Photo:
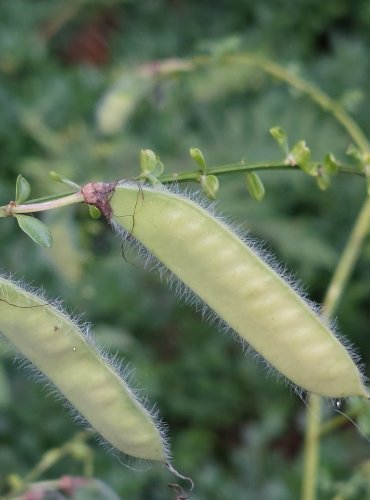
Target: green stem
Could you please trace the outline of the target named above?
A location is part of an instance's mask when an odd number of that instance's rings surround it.
[[[224,175],[234,173],[252,171],[284,170],[300,170],[299,165],[289,165],[281,161],[276,162],[261,162],[249,163],[241,162],[211,167],[207,167],[207,175]],[[186,172],[165,174],[160,176],[158,180],[162,183],[198,181],[203,172],[199,169]],[[364,174],[360,171],[342,164],[338,166],[338,172],[342,174],[350,174],[364,176]],[[316,162],[312,164],[319,168],[322,163]]]
[[[77,203],[83,202],[84,199],[80,191],[76,192],[70,192],[48,196],[30,201],[22,205],[16,205],[13,201],[5,206],[0,207],[0,218],[19,214],[32,213],[49,210]],[[281,161],[276,162],[265,162],[247,163],[241,162],[211,167],[207,168],[207,175],[225,175],[233,173],[252,171],[285,170],[300,170],[299,165],[289,165]],[[165,174],[159,177],[159,181],[162,183],[198,181],[201,174],[201,170],[194,170],[185,172]],[[363,172],[342,164],[338,166],[338,172],[342,174],[349,174],[353,175],[364,176]],[[321,164],[317,162],[313,164],[318,168]]]
[[[299,166],[290,166],[281,161],[277,162],[273,162],[263,163],[261,162],[248,164],[243,162],[234,163],[230,164],[212,167],[207,167],[207,175],[223,175],[232,173],[243,172],[254,170],[270,170],[299,169]],[[177,173],[164,174],[159,177],[159,181],[162,183],[179,182],[198,181],[203,172],[200,169],[190,171]]]
[[[359,214],[347,244],[344,250],[340,260],[337,266],[330,285],[327,291],[323,306],[323,312],[328,316],[332,316],[338,305],[343,291],[357,261],[358,257],[366,236],[370,230],[370,197],[367,198]]]
[[[35,203],[39,203],[47,201],[55,200],[57,199],[66,197],[76,193],[76,190],[73,191],[65,192],[38,198],[30,200],[27,200],[27,204]]]
[[[78,192],[73,194],[49,201],[38,203],[32,203],[21,205],[16,205],[13,201],[8,205],[4,207],[0,207],[0,217],[12,216],[15,214],[21,214],[32,213],[49,210],[83,202],[84,198],[81,192]]]
[[[310,394],[309,397],[307,418],[305,432],[304,457],[303,483],[302,486],[302,500],[314,500],[316,495],[316,486],[318,465],[319,447],[319,439],[318,439],[320,427],[321,407],[321,398],[316,395]]]
[[[235,64],[242,64],[253,65],[259,68],[265,72],[287,83],[298,90],[307,95],[323,109],[333,115],[336,119],[345,129],[362,151],[370,151],[370,144],[367,138],[355,121],[349,116],[341,105],[326,94],[319,88],[287,70],[280,65],[258,56],[247,54],[240,54],[242,55],[227,56],[224,58],[225,62]]]

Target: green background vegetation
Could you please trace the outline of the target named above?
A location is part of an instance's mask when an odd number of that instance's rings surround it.
[[[211,2],[175,0],[128,1],[98,0],[72,2],[12,0],[0,2],[0,205],[14,198],[15,177],[20,173],[31,182],[34,198],[64,189],[47,175],[51,169],[80,183],[137,176],[139,149],[150,148],[160,155],[168,173],[196,168],[188,153],[190,147],[201,147],[209,166],[232,162],[280,160],[282,154],[268,132],[274,124],[286,128],[291,144],[305,138],[317,160],[329,152],[348,162],[345,152],[350,140],[334,119],[296,91],[252,68],[220,65],[222,53],[239,50],[265,55],[315,83],[352,112],[366,133],[370,132],[369,96],[370,64],[370,5],[368,1],[281,0],[277,2],[242,0]],[[53,232],[54,244],[51,250],[39,249],[16,228],[15,220],[1,220],[1,268],[65,301],[66,308],[93,322],[98,342],[109,347],[134,368],[138,387],[143,387],[169,427],[175,466],[196,481],[195,500],[254,499],[287,500],[299,498],[305,409],[303,402],[243,350],[231,337],[204,323],[200,315],[176,299],[173,292],[127,250],[123,260],[119,242],[105,222],[90,219],[85,206],[62,209],[42,216]],[[298,171],[280,171],[261,174],[268,195],[261,204],[248,197],[243,174],[222,177],[218,202],[220,210],[254,238],[265,240],[268,248],[302,281],[311,298],[320,302],[366,192],[362,177],[336,176],[328,192],[320,192],[311,178]],[[46,396],[47,392],[14,363],[11,348],[1,341],[0,388],[0,493],[6,493],[9,474],[25,475],[48,449],[60,446],[79,430],[58,401]],[[340,488],[345,499],[370,498],[367,488],[370,478],[361,468],[369,455],[369,444],[349,424],[323,438],[318,498],[333,498]],[[127,468],[90,439],[94,454],[94,475],[112,487],[123,500],[174,498],[167,485],[173,478],[156,466],[138,473]],[[339,327],[358,348],[365,363],[370,367],[369,338],[370,244],[368,240],[337,315]],[[214,65],[194,72],[142,79],[137,68],[156,60],[185,57],[206,53],[214,54]],[[81,462],[69,456],[44,473],[43,479],[82,474]]]

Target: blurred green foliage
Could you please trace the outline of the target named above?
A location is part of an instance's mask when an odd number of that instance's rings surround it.
[[[209,166],[238,161],[244,157],[251,161],[278,160],[282,155],[269,134],[271,126],[282,125],[292,143],[304,138],[316,159],[330,152],[342,160],[350,140],[336,122],[299,93],[254,69],[218,65],[218,56],[240,48],[269,56],[317,84],[354,114],[365,131],[369,133],[370,2],[304,0],[204,2],[177,0],[125,1],[113,0],[45,1],[12,0],[0,3],[0,139],[1,161],[0,205],[14,198],[15,180],[20,173],[31,182],[32,198],[63,191],[63,186],[50,180],[48,173],[51,169],[81,184],[93,180],[111,180],[139,175],[139,150],[149,148],[158,153],[168,172],[195,168],[188,148],[201,147]],[[44,214],[43,219],[51,229],[55,245],[49,250],[39,249],[18,230],[14,220],[1,219],[2,269],[37,286],[43,286],[50,297],[63,297],[67,308],[93,321],[98,341],[117,352],[134,368],[137,382],[157,405],[169,426],[175,465],[196,481],[195,500],[215,499],[292,500],[299,497],[304,404],[280,382],[271,377],[227,335],[204,323],[195,310],[182,304],[157,276],[146,272],[128,249],[122,259],[120,244],[103,221],[90,219],[85,206]],[[248,197],[243,174],[220,178],[219,208],[252,236],[265,240],[268,246],[304,284],[313,299],[320,301],[366,192],[362,178],[336,176],[328,192],[320,192],[311,178],[298,171],[260,174],[267,192],[261,204]],[[61,406],[14,364],[12,350],[2,341],[0,373],[0,493],[6,493],[8,474],[25,475],[48,449],[60,446],[78,430]],[[348,425],[323,439],[320,498],[370,499],[368,465],[361,468],[369,453],[369,445]],[[158,467],[136,473],[90,441],[95,453],[94,475],[112,487],[121,498],[150,500],[174,498],[166,484],[173,479]],[[370,366],[368,331],[369,320],[370,241],[368,241],[338,313],[339,328],[357,345],[364,361]],[[214,54],[215,64],[194,72],[180,71],[168,77],[156,77],[151,62],[161,59],[186,57],[206,52]],[[81,463],[69,457],[49,469],[41,479],[82,474]],[[154,72],[150,78],[145,77],[148,68]]]

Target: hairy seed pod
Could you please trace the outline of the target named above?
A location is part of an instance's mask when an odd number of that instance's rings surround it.
[[[0,276],[0,332],[39,370],[51,381],[58,390],[104,439],[120,451],[137,458],[167,462],[167,451],[164,439],[155,419],[150,413],[137,399],[119,372],[120,367],[105,354],[97,349],[87,328],[83,329],[56,306],[49,303],[43,298],[4,277]]]
[[[352,356],[308,302],[282,277],[267,264],[250,245],[208,210],[189,198],[163,188],[148,188],[122,181],[113,187],[110,194],[109,219],[118,229],[135,238],[203,301],[243,339],[271,365],[299,388],[327,397],[338,398],[357,395],[368,397],[362,376]]]

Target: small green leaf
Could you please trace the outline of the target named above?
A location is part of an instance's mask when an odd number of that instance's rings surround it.
[[[36,243],[41,246],[46,248],[50,248],[52,244],[52,237],[50,232],[47,226],[39,220],[31,216],[18,214],[14,214],[17,219],[19,227]]]
[[[294,145],[288,156],[288,160],[290,164],[300,166],[301,168],[309,161],[311,154],[310,150],[305,141],[301,140]]]
[[[318,166],[314,163],[310,161],[311,156],[311,152],[305,141],[301,140],[295,144],[289,153],[286,159],[286,163],[293,166],[297,166],[308,175],[314,176],[318,176]]]
[[[15,198],[16,204],[21,204],[25,202],[29,197],[31,192],[30,184],[28,182],[22,175],[18,175],[16,183],[16,196]]]
[[[155,167],[151,173],[154,177],[158,177],[163,174],[164,170],[164,166],[162,162],[160,161],[158,157],[157,156],[157,161]]]
[[[148,174],[152,173],[156,166],[157,162],[157,157],[153,150],[147,149],[145,150],[141,150],[139,156],[139,160],[142,173],[146,176]]]
[[[62,178],[63,179],[61,175],[54,171],[50,171],[49,174],[53,181],[54,180],[58,182],[62,182]]]
[[[93,219],[99,219],[101,216],[101,212],[96,206],[92,205],[88,205],[90,217]]]
[[[281,127],[277,126],[271,128],[270,131],[271,136],[281,145],[286,142],[287,138],[286,132]]]
[[[153,184],[157,184],[161,182],[157,178],[163,174],[164,170],[164,166],[160,159],[152,150],[147,149],[140,151],[139,160],[140,161],[141,173],[140,177],[148,180]]]
[[[68,185],[68,186],[73,188],[74,189],[79,190],[82,188],[78,184],[73,181],[62,176],[58,173],[54,171],[50,171],[49,174],[52,179],[58,182]]]
[[[331,183],[331,180],[329,175],[324,172],[321,172],[316,178],[316,183],[318,187],[321,191],[326,191],[329,187]]]
[[[259,176],[254,172],[248,172],[247,171],[246,176],[247,187],[250,194],[256,201],[262,201],[265,195],[265,189],[263,184]]]
[[[289,151],[289,148],[287,139],[287,135],[284,129],[280,127],[276,126],[278,127],[273,127],[270,129],[270,133],[272,137],[276,140],[280,147],[282,148],[284,155],[288,155]]]
[[[218,191],[219,189],[219,182],[218,178],[214,175],[202,175],[200,178],[200,183],[203,191],[206,195],[208,197],[212,199],[215,199]]]
[[[207,169],[205,160],[203,154],[199,148],[190,148],[189,153],[192,159],[194,159],[198,164],[201,168],[203,172],[206,172],[206,168]]]
[[[319,175],[319,172],[320,166],[316,164],[313,162],[307,161],[309,162],[302,163],[298,165],[302,171],[311,176],[313,176],[315,177]]]
[[[323,169],[325,173],[329,175],[333,175],[337,173],[338,171],[338,165],[335,158],[333,154],[326,154],[323,163]]]
[[[357,147],[352,144],[350,144],[347,149],[346,152],[347,155],[352,157],[361,162],[362,160],[362,153]]]

